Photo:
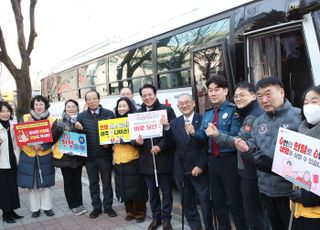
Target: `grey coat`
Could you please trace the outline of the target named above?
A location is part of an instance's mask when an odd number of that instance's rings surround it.
[[[301,120],[301,111],[299,108],[293,107],[289,101],[286,99],[282,108],[278,109],[273,113],[265,113],[258,117],[255,121],[252,128],[251,137],[247,142],[250,148],[249,152],[243,154],[256,165],[258,169],[258,183],[260,192],[265,194],[270,197],[275,197],[288,196],[292,189],[292,184],[284,179],[284,178],[271,172],[272,162],[274,154],[276,143],[279,127],[282,127],[293,131],[297,131]]]

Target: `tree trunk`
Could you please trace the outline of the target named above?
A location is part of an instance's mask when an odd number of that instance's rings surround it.
[[[23,115],[24,114],[29,113],[30,109],[30,105],[32,89],[31,84],[29,72],[29,69],[25,69],[24,71],[19,71],[18,75],[20,75],[16,78],[17,96],[17,100],[18,104],[17,105],[16,112],[17,120],[20,121],[20,120]]]

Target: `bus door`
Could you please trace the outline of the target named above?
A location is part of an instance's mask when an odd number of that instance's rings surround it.
[[[228,47],[227,40],[223,40],[221,41],[217,41],[212,43],[208,43],[200,46],[195,47],[191,50],[192,56],[192,80],[193,90],[195,97],[197,111],[202,114],[203,114],[206,109],[212,106],[208,97],[207,94],[206,80],[210,77],[210,74],[216,74],[224,76],[227,78],[230,88],[233,88],[234,84],[234,80],[232,66],[230,62],[229,48]],[[228,94],[232,93],[230,89]]]
[[[315,84],[314,83],[310,59],[303,30],[302,23],[298,23],[292,24],[270,31],[257,33],[251,32],[246,35],[248,80],[254,84],[261,79],[268,76],[274,75],[280,78],[284,85],[286,99],[287,97],[293,105],[300,107],[302,106],[302,97],[305,90]]]

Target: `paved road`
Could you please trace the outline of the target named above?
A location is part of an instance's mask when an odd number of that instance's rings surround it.
[[[118,215],[117,217],[111,218],[104,214],[95,219],[89,219],[89,213],[92,209],[90,202],[90,199],[88,183],[85,172],[83,178],[83,194],[84,206],[88,209],[88,213],[81,216],[75,216],[69,209],[66,202],[63,190],[63,185],[62,176],[59,169],[56,169],[56,185],[52,188],[53,200],[53,211],[55,212],[55,216],[51,217],[47,217],[43,212],[39,218],[31,218],[31,212],[29,211],[28,196],[27,190],[21,189],[20,192],[20,196],[21,208],[17,210],[17,213],[25,217],[14,224],[8,224],[1,221],[0,224],[0,229],[27,229],[38,230],[42,229],[51,230],[60,230],[58,229],[73,230],[87,229],[94,230],[110,229],[119,230],[137,230],[146,229],[151,222],[150,207],[148,207],[147,217],[144,223],[137,224],[135,221],[124,221],[125,214],[124,205],[115,200],[113,206]],[[174,229],[181,229],[182,227],[181,223],[180,206],[178,200],[178,194],[174,193],[174,203],[172,225]],[[185,229],[189,229],[186,225]]]

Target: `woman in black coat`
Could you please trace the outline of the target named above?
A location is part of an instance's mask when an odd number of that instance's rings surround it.
[[[134,143],[124,143],[119,139],[115,145],[114,143],[114,152],[115,174],[116,192],[117,198],[125,203],[126,215],[125,220],[130,221],[134,219],[139,223],[144,221],[146,212],[147,191],[142,177],[139,171],[139,152],[138,148],[134,146]],[[117,105],[115,110],[115,114],[116,118],[127,117],[129,113],[135,112],[135,107],[129,98],[124,97],[117,100]]]
[[[82,184],[81,180],[82,172],[83,161],[83,157],[79,156],[75,156],[71,154],[64,154],[60,152],[59,145],[59,139],[63,132],[63,131],[78,132],[83,129],[81,124],[75,120],[79,111],[79,107],[78,102],[72,99],[70,99],[65,102],[65,106],[64,111],[62,115],[62,119],[58,119],[53,125],[52,129],[54,142],[56,143],[53,150],[53,165],[60,168],[63,176],[64,184],[64,190],[66,199],[69,207],[75,215],[81,215],[87,212],[83,205],[82,194]]]

